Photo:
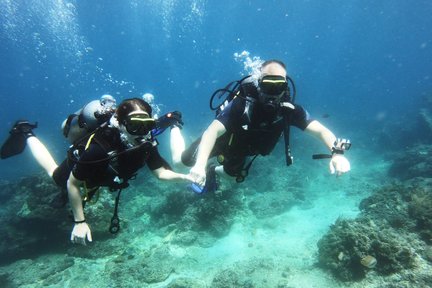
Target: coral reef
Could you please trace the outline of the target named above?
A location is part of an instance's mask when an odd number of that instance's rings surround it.
[[[432,245],[432,190],[422,190],[418,189],[411,194],[411,200],[408,207],[409,216],[416,221],[416,227],[418,231],[422,238],[427,244]]]
[[[314,195],[305,196],[305,182],[297,175],[290,175],[269,185],[269,181],[251,177],[248,184],[233,189],[223,186],[215,192],[199,195],[186,191],[184,186],[161,183],[152,177],[142,176],[123,192],[120,204],[121,232],[114,236],[106,232],[112,215],[115,195],[102,190],[97,203],[86,205],[86,215],[92,226],[94,242],[87,246],[69,245],[69,235],[72,225],[67,206],[59,209],[53,206],[59,191],[49,178],[41,174],[26,178],[15,184],[1,183],[0,188],[5,205],[0,214],[4,227],[0,228],[4,239],[0,240],[0,256],[4,264],[13,263],[0,269],[0,283],[5,287],[16,287],[32,285],[49,286],[60,286],[66,283],[72,286],[79,286],[89,281],[89,276],[79,271],[91,271],[101,287],[152,287],[160,285],[164,287],[292,287],[291,278],[295,267],[287,267],[285,255],[280,258],[273,255],[253,254],[257,257],[218,267],[210,266],[208,279],[197,278],[188,272],[206,262],[188,253],[201,249],[202,253],[230,232],[232,224],[238,219],[242,223],[256,220],[273,225],[273,217],[286,212],[294,205],[304,204]],[[403,184],[382,187],[360,203],[361,213],[357,219],[339,219],[319,242],[318,264],[343,281],[353,281],[367,278],[365,282],[354,283],[360,285],[372,280],[394,277],[387,283],[376,287],[426,287],[432,279],[431,273],[418,273],[417,267],[430,267],[432,260],[431,244],[432,182],[430,178],[413,177]],[[261,249],[251,241],[244,249]],[[278,168],[272,168],[275,175],[279,175]],[[310,265],[314,263],[314,256],[310,256]],[[246,228],[235,226],[236,230]]]
[[[379,275],[389,275],[407,270],[414,269],[420,262],[428,260],[427,251],[428,251],[425,236],[429,237],[432,229],[429,220],[431,216],[431,196],[428,190],[410,186],[394,185],[377,190],[374,194],[362,201],[360,205],[361,212],[357,219],[338,219],[325,236],[318,242],[320,266],[330,271],[339,279],[345,281],[353,281],[363,279],[369,271],[374,271]]]
[[[170,230],[176,229],[176,241],[191,245],[198,237],[195,233],[204,232],[214,237],[222,237],[228,233],[237,212],[243,209],[242,194],[235,191],[225,190],[219,190],[214,193],[206,193],[202,195],[198,195],[180,190],[169,192],[163,200],[153,204],[150,210],[151,218],[156,227],[160,227],[169,226]]]
[[[414,231],[416,223],[409,216],[407,205],[411,198],[410,194],[414,188],[406,188],[405,186],[396,184],[380,188],[380,189],[367,198],[363,199],[359,205],[363,217],[366,217],[376,223],[385,222],[383,223],[395,229],[403,229],[407,231]]]
[[[319,252],[319,264],[332,271],[335,276],[344,281],[357,280],[364,278],[367,271],[372,268],[379,274],[385,275],[397,272],[406,269],[414,267],[415,257],[408,239],[405,239],[390,229],[385,230],[368,219],[363,218],[354,220],[345,220],[339,219],[331,228],[330,232],[318,242]],[[366,265],[370,260],[366,260],[365,257],[373,257],[378,262],[374,265]]]

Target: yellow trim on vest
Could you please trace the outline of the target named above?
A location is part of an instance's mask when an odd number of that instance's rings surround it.
[[[95,135],[95,133],[93,133],[89,138],[86,144],[85,149],[86,150],[87,150],[92,140]]]

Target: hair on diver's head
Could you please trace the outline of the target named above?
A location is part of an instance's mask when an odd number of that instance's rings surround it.
[[[275,59],[270,59],[272,60],[268,60],[261,64],[261,69],[262,69],[267,66],[274,63],[278,64],[284,68],[286,71],[286,66],[282,61]]]
[[[152,116],[152,109],[150,105],[145,101],[139,98],[133,98],[129,99],[125,99],[125,100],[121,102],[116,111],[117,119],[119,123],[123,123],[126,119],[128,115],[132,112],[139,110],[142,110],[148,113],[151,118]]]

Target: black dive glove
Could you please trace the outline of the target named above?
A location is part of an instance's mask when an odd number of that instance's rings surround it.
[[[157,121],[156,127],[159,129],[165,129],[172,126],[176,126],[180,128],[184,125],[183,121],[182,120],[182,113],[178,111],[173,111],[175,112],[170,112],[160,117]]]
[[[184,124],[182,120],[182,116],[181,112],[177,111],[173,111],[175,112],[170,112],[162,116],[156,120],[156,128],[152,130],[153,137],[154,136],[156,136],[164,132],[168,127],[172,127],[175,126],[181,128],[182,128],[183,123]]]

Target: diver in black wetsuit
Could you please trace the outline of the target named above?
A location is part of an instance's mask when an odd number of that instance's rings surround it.
[[[168,127],[181,125],[181,114],[177,112],[170,113],[158,121],[152,118],[152,110],[149,104],[142,99],[134,98],[125,100],[120,104],[111,118],[81,140],[76,142],[68,152],[68,157],[59,167],[45,146],[35,137],[33,130],[37,126],[26,121],[18,121],[10,132],[10,136],[1,148],[1,155],[2,159],[18,154],[28,145],[33,155],[38,162],[60,187],[67,189],[67,193],[74,217],[74,225],[71,235],[71,241],[75,243],[86,244],[86,239],[91,242],[92,238],[90,229],[84,216],[83,201],[80,191],[80,187],[84,187],[86,191],[94,192],[100,186],[108,187],[113,190],[120,190],[128,186],[128,180],[134,177],[139,169],[146,165],[159,180],[191,180],[190,176],[173,172],[166,161],[160,155],[157,148],[157,142],[154,138],[155,131],[161,131]],[[111,224],[110,231],[115,234],[120,227],[117,215],[117,199],[115,212]]]
[[[203,135],[184,151],[174,151],[173,158],[174,162],[180,162],[187,166],[193,166],[190,171],[190,175],[198,187],[195,191],[199,193],[206,190],[214,190],[216,186],[215,181],[215,175],[227,175],[233,177],[238,182],[242,182],[245,178],[254,158],[246,164],[247,157],[261,155],[268,155],[274,148],[286,128],[290,126],[294,126],[314,136],[323,142],[330,152],[330,172],[339,175],[350,171],[350,164],[343,154],[349,147],[350,143],[345,141],[339,141],[332,132],[316,120],[311,119],[305,108],[290,102],[286,69],[283,62],[276,60],[271,60],[263,63],[261,67],[261,74],[258,80],[258,85],[245,77],[240,83],[237,94],[224,106],[220,106],[216,119],[212,122]],[[207,167],[207,162],[210,157],[217,157],[220,166]],[[181,135],[179,129],[172,129],[171,136],[181,140]],[[291,160],[287,155],[287,164]]]

